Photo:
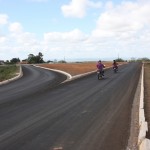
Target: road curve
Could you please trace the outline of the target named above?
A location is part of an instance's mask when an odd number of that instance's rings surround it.
[[[29,65],[23,65],[22,68],[23,73],[23,77],[17,80],[5,85],[0,85],[0,104],[2,103],[6,103],[7,99],[9,98],[17,100],[19,96],[20,97],[22,98],[22,97],[31,95],[31,97],[34,93],[36,94],[42,91],[53,87],[59,84],[68,78],[64,75],[54,72],[49,71],[44,69],[37,68],[33,66]]]
[[[59,85],[61,81],[65,80],[66,77],[60,74],[31,66],[24,66],[23,69],[24,76],[22,78],[7,85],[0,86],[0,150],[52,150],[56,147],[61,147],[65,150],[123,150],[126,148],[129,136],[130,127],[131,111],[134,95],[139,78],[141,69],[141,64],[137,63],[132,63],[125,65],[119,67],[119,72],[115,74],[110,70],[106,70],[105,75],[105,79],[101,80],[97,80],[96,73],[76,80]]]

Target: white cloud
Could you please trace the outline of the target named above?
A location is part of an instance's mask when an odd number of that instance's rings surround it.
[[[99,8],[103,5],[102,4],[101,2],[95,2],[88,0],[87,1],[87,6],[90,7],[95,8]]]
[[[86,40],[87,36],[78,29],[75,29],[69,32],[53,32],[45,33],[44,36],[44,41],[47,42],[56,42],[60,41],[61,42],[66,42],[64,41],[69,42],[77,42],[81,41]]]
[[[12,22],[9,26],[10,33],[11,32],[16,33],[22,33],[23,32],[23,28],[21,24],[17,22],[13,23]]]
[[[8,16],[5,14],[0,14],[0,25],[4,25],[8,23]]]
[[[12,58],[14,53],[18,58],[17,54],[20,54],[21,59],[26,58],[29,53],[37,54],[40,50],[44,54],[44,58],[49,59],[54,58],[58,59],[69,58],[76,58],[85,57],[90,58],[100,56],[101,58],[106,57],[114,57],[120,55],[120,57],[139,57],[143,57],[145,54],[150,57],[150,54],[143,53],[143,50],[148,53],[150,45],[150,26],[149,28],[150,20],[150,2],[140,0],[137,2],[130,2],[125,1],[121,3],[116,5],[111,2],[108,2],[104,5],[105,7],[104,11],[100,14],[97,20],[95,29],[92,30],[90,35],[87,35],[78,29],[74,29],[70,31],[66,32],[51,32],[43,33],[43,38],[39,42],[33,33],[25,32],[23,27],[21,23],[17,22],[12,23],[8,22],[8,16],[6,15],[0,18],[6,18],[1,20],[0,23],[1,24],[5,25],[9,32],[6,37],[4,34],[0,36],[0,58],[5,54],[7,50]],[[63,5],[62,9],[65,15],[69,17],[83,17],[86,13],[87,8],[92,7],[98,7],[101,5],[95,5],[98,4],[88,0],[72,0],[69,5]],[[8,56],[8,54],[5,55]]]
[[[17,44],[22,44],[22,46],[33,46],[33,45],[38,43],[35,38],[34,34],[28,32],[24,32],[23,29],[22,25],[20,23],[16,22],[15,23],[11,23],[9,26],[10,36],[8,36],[14,40],[15,41],[19,43]]]
[[[148,41],[150,40],[150,26],[149,28],[150,20],[150,2],[146,1],[142,1],[140,0],[140,2],[125,2],[125,1],[118,5],[114,5],[114,4],[110,2],[105,4],[105,12],[101,13],[97,21],[96,27],[91,33],[91,37],[90,37],[88,42],[95,43],[102,43],[99,46],[100,49],[105,49],[106,51],[110,51],[112,54],[117,53],[115,54],[120,53],[124,57],[129,57],[129,58],[133,56],[138,57],[144,57],[145,54],[144,51],[147,52],[147,57],[150,57],[149,49],[150,45]]]
[[[92,35],[92,36],[97,37],[101,37],[116,38],[120,37],[122,39],[127,38],[131,39],[129,38],[137,37],[139,32],[145,29],[145,27],[149,25],[150,23],[150,3],[143,3],[142,5],[138,3],[128,2],[124,2],[117,6],[110,5],[110,3],[109,2],[109,8],[107,3],[106,5],[106,11],[100,15],[98,20],[97,21],[97,26],[95,30],[93,30]]]
[[[3,36],[0,36],[0,44],[4,44],[2,43],[6,42],[7,38]]]
[[[86,15],[86,11],[88,7],[98,8],[101,7],[101,3],[99,2],[96,3],[89,0],[73,0],[67,5],[63,5],[61,8],[62,11],[65,17],[73,17],[82,18]]]

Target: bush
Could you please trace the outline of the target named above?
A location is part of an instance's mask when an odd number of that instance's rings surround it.
[[[6,80],[11,78],[17,75],[16,74],[18,71],[19,73],[19,66],[13,65],[7,65],[5,66],[0,66],[0,81]]]
[[[117,58],[116,61],[117,62],[124,62],[126,61],[121,58]]]

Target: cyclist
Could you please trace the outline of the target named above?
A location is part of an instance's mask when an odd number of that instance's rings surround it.
[[[114,61],[113,59],[113,70],[115,67],[118,71],[118,64],[115,59]]]
[[[100,71],[100,74],[101,72],[104,77],[104,71],[105,65],[100,61],[102,60],[99,60],[96,66],[97,67],[97,71]]]

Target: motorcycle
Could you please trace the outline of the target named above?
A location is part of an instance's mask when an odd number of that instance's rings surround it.
[[[117,73],[118,69],[118,67],[113,67],[114,74],[115,73]]]
[[[103,79],[104,73],[104,71],[102,71],[98,70],[97,73],[98,80],[99,80]]]

